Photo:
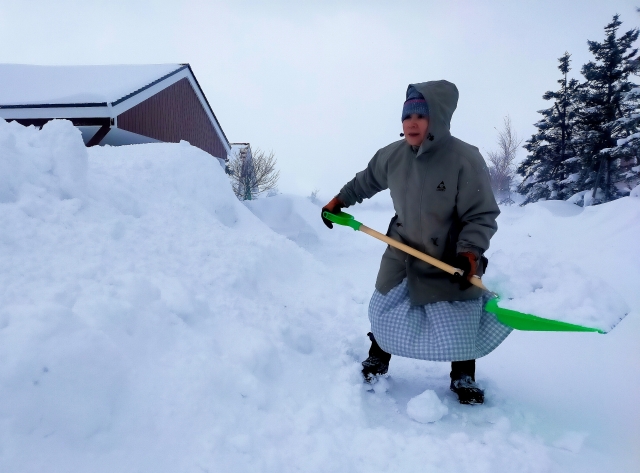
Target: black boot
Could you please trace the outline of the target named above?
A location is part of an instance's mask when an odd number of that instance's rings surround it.
[[[388,370],[389,363],[391,355],[380,348],[371,332],[367,333],[372,343],[368,358],[362,362],[363,369],[362,372],[366,383],[371,383],[376,376],[386,374]]]
[[[475,382],[475,360],[452,362],[452,369],[450,374],[451,380],[450,389],[457,394],[461,404],[483,404],[484,400],[484,393]]]

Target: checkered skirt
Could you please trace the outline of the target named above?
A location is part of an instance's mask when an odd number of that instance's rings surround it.
[[[373,295],[369,307],[369,316],[372,332],[381,348],[391,354],[412,358],[436,361],[460,361],[480,358],[491,352],[508,336],[512,329],[500,323],[494,315],[483,310],[486,299],[481,298],[464,301],[444,301],[418,306],[411,306],[406,278],[385,296],[376,290]]]

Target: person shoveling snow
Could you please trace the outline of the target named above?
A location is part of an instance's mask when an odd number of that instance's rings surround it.
[[[497,228],[496,219],[500,212],[491,189],[486,165],[478,149],[452,136],[449,130],[452,115],[457,105],[458,91],[455,84],[442,80],[409,85],[402,111],[403,139],[378,150],[363,172],[357,173],[323,209],[334,214],[389,188],[396,213],[389,225],[387,236],[465,271],[463,275],[450,276],[439,269],[389,246],[383,256],[369,310],[371,347],[362,371],[367,383],[387,372],[391,355],[436,361],[451,361],[451,387],[463,404],[481,404],[485,395],[475,381],[475,360],[490,353],[508,336],[512,329],[500,323],[496,316],[483,310],[485,300],[481,289],[471,285],[472,278],[483,274],[488,262],[484,255]],[[332,223],[323,216],[326,225],[332,229]]]

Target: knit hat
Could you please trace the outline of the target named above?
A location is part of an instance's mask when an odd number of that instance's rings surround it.
[[[422,115],[425,117],[429,117],[429,108],[427,103],[422,94],[414,87],[410,86],[407,91],[407,98],[403,105],[402,116],[401,122],[410,117],[411,114],[417,114]]]

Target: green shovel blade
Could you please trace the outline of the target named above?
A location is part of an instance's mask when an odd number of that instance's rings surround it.
[[[519,330],[528,331],[546,331],[595,332],[605,334],[606,332],[602,330],[540,317],[533,315],[499,307],[498,304],[500,300],[498,296],[489,300],[485,306],[485,311],[495,314],[498,320],[505,325]]]

